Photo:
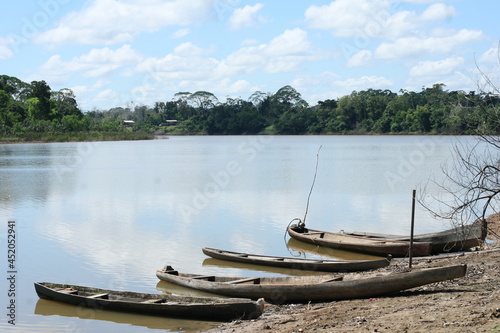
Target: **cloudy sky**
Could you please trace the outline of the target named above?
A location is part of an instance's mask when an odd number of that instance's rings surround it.
[[[455,0],[444,1],[422,0],[395,1],[391,0],[261,0],[33,0],[8,2],[0,13],[0,74],[15,76],[25,81],[44,80],[55,90],[70,88],[75,92],[79,105],[84,111],[127,105],[152,105],[157,101],[170,101],[177,92],[195,92],[201,90],[212,92],[223,102],[229,97],[247,98],[255,91],[275,93],[281,86],[292,85],[311,106],[321,100],[337,98],[352,92],[370,88],[419,91],[436,83],[444,83],[448,90],[476,90],[477,67],[490,74],[498,63],[499,25],[500,2]]]

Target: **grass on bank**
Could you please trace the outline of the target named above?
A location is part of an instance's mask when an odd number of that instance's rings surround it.
[[[28,132],[20,134],[0,134],[0,142],[9,143],[40,142],[68,142],[91,141],[98,141],[143,140],[150,140],[155,138],[154,134],[142,132],[131,132],[127,131],[119,132],[104,132],[90,131],[86,132],[82,131],[83,132]]]

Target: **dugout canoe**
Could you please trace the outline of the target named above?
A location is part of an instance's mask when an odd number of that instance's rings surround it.
[[[206,292],[233,297],[242,297],[255,299],[265,298],[267,302],[279,304],[295,302],[326,301],[359,298],[368,298],[396,292],[432,283],[464,277],[466,270],[466,264],[446,267],[431,268],[358,279],[345,274],[344,279],[333,274],[308,276],[278,277],[230,277],[181,273],[169,266],[157,271],[156,275],[160,280],[170,282],[182,286]]]
[[[34,283],[36,292],[41,299],[46,299],[80,306],[84,306],[96,309],[102,309],[171,317],[217,321],[230,321],[236,319],[253,319],[258,317],[262,314],[264,307],[264,299],[254,301],[249,299],[208,297],[192,297],[162,294],[156,294],[111,290],[90,287],[43,282]]]
[[[305,225],[294,225],[287,227],[288,234],[293,238],[305,242],[321,246],[351,251],[372,254],[382,256],[392,255],[394,257],[405,257],[409,255],[410,241],[401,241],[382,239],[369,238],[317,230],[306,228]],[[426,256],[431,254],[431,242],[413,242],[412,253],[413,256]]]
[[[294,269],[303,270],[331,272],[342,272],[365,271],[385,267],[389,265],[391,261],[391,255],[386,258],[371,260],[335,260],[313,259],[298,258],[290,257],[272,256],[244,253],[204,247],[202,250],[204,254],[213,258],[223,260],[244,263]]]
[[[475,224],[466,225],[438,232],[421,234],[414,235],[413,239],[417,242],[428,242],[432,243],[431,249],[431,253],[443,253],[450,252],[465,251],[480,245],[485,238],[486,234],[483,230],[481,223],[473,223]],[[359,232],[342,232],[347,235],[363,237],[371,239],[385,239],[399,241],[410,241],[410,236],[377,233]]]

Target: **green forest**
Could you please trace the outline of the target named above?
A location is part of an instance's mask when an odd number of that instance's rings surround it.
[[[94,110],[83,112],[78,106],[75,94],[69,89],[53,91],[45,81],[24,82],[15,77],[0,75],[0,142],[47,141],[118,140],[150,139],[158,135],[229,135],[252,134],[298,135],[307,134],[420,134],[461,135],[483,133],[498,134],[497,118],[495,112],[500,102],[500,97],[494,94],[446,90],[444,84],[435,84],[418,92],[402,90],[396,93],[389,90],[372,89],[357,91],[339,98],[320,101],[314,106],[309,105],[293,87],[285,86],[274,93],[255,92],[246,100],[238,98],[228,98],[222,103],[215,95],[207,91],[179,92],[169,101],[159,101],[150,106],[117,107],[106,110]]]

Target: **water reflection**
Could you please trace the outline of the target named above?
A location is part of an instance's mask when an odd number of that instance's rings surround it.
[[[265,275],[269,275],[269,273],[275,274],[295,276],[308,275],[320,275],[325,274],[325,272],[317,271],[292,269],[252,264],[234,262],[212,258],[208,258],[203,261],[203,266],[210,266],[222,268],[227,268],[243,270],[249,270],[255,272],[259,272],[268,273]]]
[[[77,148],[72,144],[2,144],[0,147],[0,185],[0,209],[11,211],[10,215],[13,219],[17,217],[16,209],[20,204],[38,207],[43,206],[51,194],[59,183],[68,186],[72,181],[67,178],[65,182],[61,182],[59,170],[65,165],[67,165],[67,156],[71,156]]]
[[[117,323],[143,327],[153,329],[160,329],[169,332],[184,332],[189,333],[194,332],[198,332],[212,328],[220,324],[219,322],[199,321],[187,320],[172,318],[167,318],[156,316],[150,316],[130,313],[126,313],[106,310],[100,310],[83,308],[75,305],[71,305],[49,300],[41,299],[37,301],[34,313],[38,315],[49,316],[54,316],[73,317],[81,319],[90,320],[107,321]],[[50,330],[45,332],[51,332]]]

